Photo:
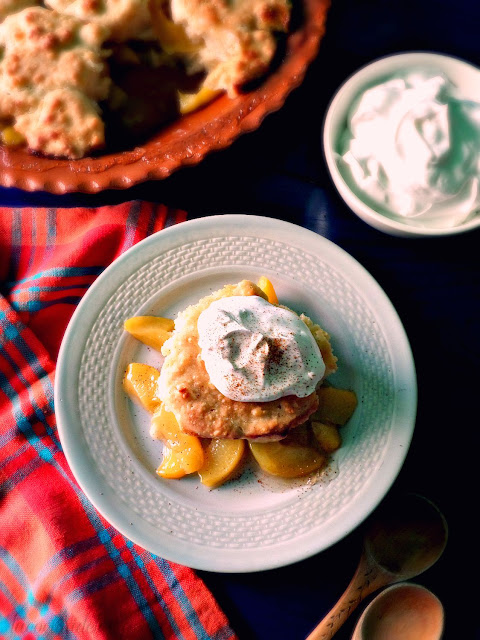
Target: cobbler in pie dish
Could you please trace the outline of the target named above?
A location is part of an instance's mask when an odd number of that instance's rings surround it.
[[[224,92],[233,97],[248,83],[267,73],[278,48],[279,34],[287,32],[290,18],[289,0],[170,0],[83,0],[0,0],[0,139],[7,146],[23,145],[35,154],[56,158],[79,159],[104,149],[113,150],[124,148],[147,137],[176,118],[202,106]]]

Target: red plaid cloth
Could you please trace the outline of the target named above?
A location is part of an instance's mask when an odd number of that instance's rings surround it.
[[[188,568],[168,562],[140,548],[121,535],[99,515],[80,490],[67,465],[56,430],[53,400],[55,361],[65,328],[80,298],[103,269],[129,247],[154,232],[185,219],[185,214],[159,205],[136,202],[96,209],[0,209],[0,638],[28,640],[114,640],[178,639],[233,640],[235,636],[225,617],[203,582]]]

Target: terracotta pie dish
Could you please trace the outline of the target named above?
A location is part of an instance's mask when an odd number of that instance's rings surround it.
[[[57,194],[73,192],[94,193],[107,189],[123,189],[151,179],[163,179],[182,166],[198,164],[209,152],[226,148],[241,134],[258,128],[265,116],[281,107],[290,92],[302,82],[307,68],[316,56],[325,29],[326,15],[331,0],[303,0],[303,20],[287,37],[285,54],[281,63],[265,80],[260,86],[233,99],[223,95],[198,111],[186,115],[161,130],[142,145],[129,150],[76,160],[67,160],[38,157],[30,154],[26,149],[0,146],[0,185],[19,188],[28,191],[45,191]]]

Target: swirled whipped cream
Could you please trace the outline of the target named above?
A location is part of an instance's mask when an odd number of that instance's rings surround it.
[[[266,402],[290,395],[302,398],[312,394],[325,373],[325,365],[319,348],[311,332],[302,320],[292,311],[278,307],[257,296],[236,296],[218,299],[200,314],[198,321],[199,344],[207,372],[213,385],[226,397],[241,402]]]
[[[452,83],[440,71],[419,70],[395,76],[367,89],[354,102],[347,120],[347,127],[339,142],[338,166],[349,185],[362,198],[366,197],[384,212],[408,219],[410,223],[421,226],[452,227],[462,223],[479,211],[480,203],[480,104],[462,97]]]

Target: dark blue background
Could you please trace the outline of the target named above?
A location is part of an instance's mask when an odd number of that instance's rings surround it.
[[[325,108],[338,85],[359,66],[386,54],[410,50],[428,50],[456,55],[480,66],[480,1],[389,0],[334,0],[321,50],[302,87],[292,94],[280,112],[270,115],[259,130],[236,141],[231,148],[206,159],[200,166],[183,170],[167,180],[143,185],[127,191],[108,192],[95,196],[77,195],[55,196],[0,189],[0,204],[52,206],[97,205],[141,198],[187,209],[190,217],[229,212],[245,212],[286,219],[318,232],[344,248],[365,266],[385,290],[398,311],[410,339],[417,368],[419,391],[418,418],[414,438],[405,464],[392,491],[417,491],[434,501],[446,515],[451,533],[446,552],[435,566],[414,580],[432,589],[443,602],[446,612],[446,639],[479,638],[475,573],[478,568],[477,518],[480,459],[478,444],[480,398],[479,381],[479,232],[442,239],[398,239],[375,231],[356,218],[339,198],[327,174],[321,150],[321,131]],[[273,571],[243,575],[202,573],[242,640],[302,640],[334,603],[348,583],[361,552],[361,527],[329,550],[303,562]],[[338,640],[349,638],[354,624],[367,600],[337,635]]]

